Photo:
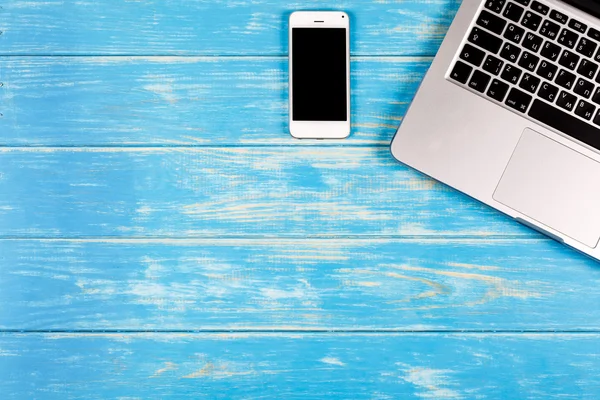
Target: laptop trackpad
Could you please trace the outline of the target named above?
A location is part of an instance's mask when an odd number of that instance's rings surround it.
[[[497,201],[563,234],[592,248],[596,247],[600,238],[600,163],[530,129],[525,129],[493,197]]]

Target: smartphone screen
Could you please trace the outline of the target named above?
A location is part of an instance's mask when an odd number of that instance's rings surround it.
[[[347,87],[346,28],[292,28],[292,71],[292,113],[294,121],[347,121]]]

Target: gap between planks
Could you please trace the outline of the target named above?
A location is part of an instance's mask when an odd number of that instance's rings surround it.
[[[281,136],[289,136],[292,144],[288,143],[279,143],[267,144],[263,143],[251,144],[225,144],[221,145],[209,144],[188,144],[184,145],[156,144],[145,144],[141,146],[138,144],[124,144],[74,145],[70,144],[62,145],[39,145],[35,144],[27,145],[20,144],[14,145],[0,144],[0,153],[10,150],[15,151],[27,151],[44,150],[59,151],[84,149],[88,151],[118,151],[112,149],[125,149],[122,151],[128,151],[135,150],[146,151],[168,149],[190,150],[199,149],[220,148],[224,149],[229,148],[280,148],[317,147],[329,148],[334,147],[342,148],[346,149],[357,148],[363,149],[368,148],[381,149],[390,147],[390,141],[382,141],[359,144],[355,142],[348,142],[337,140],[333,141],[321,140],[304,140],[292,139],[289,134],[285,133]]]
[[[217,58],[222,58],[232,60],[249,60],[253,59],[268,60],[280,60],[288,58],[288,54],[264,55],[259,54],[237,55],[221,55],[217,54],[209,55],[180,55],[158,54],[120,54],[114,55],[97,53],[83,54],[71,54],[67,53],[59,54],[29,54],[25,53],[13,54],[2,54],[0,51],[0,58],[88,58],[107,59],[150,60],[154,60],[158,61],[165,60],[175,61],[180,60],[192,60],[194,61],[213,60]],[[394,55],[392,54],[382,55],[352,54],[350,59],[353,61],[370,60],[370,61],[379,59],[384,60],[398,61],[413,60],[427,60],[432,61],[435,55],[424,55],[416,54]]]
[[[63,237],[58,238],[48,237],[19,237],[0,236],[0,241],[31,241],[65,243],[81,243],[140,244],[202,245],[207,244],[237,245],[254,244],[266,241],[271,244],[275,241],[279,245],[305,243],[313,243],[323,241],[335,241],[336,245],[340,245],[361,242],[384,242],[417,243],[426,242],[431,244],[438,243],[455,243],[460,244],[479,243],[509,243],[517,241],[535,244],[554,241],[540,234],[538,238],[522,235],[491,235],[487,236],[469,235],[448,236],[444,235],[413,235],[409,236],[395,235],[343,235],[338,236],[334,235],[271,236],[253,235],[233,236],[179,237]]]
[[[490,330],[483,329],[479,330],[468,329],[464,330],[422,330],[400,329],[374,329],[370,330],[364,329],[299,329],[242,329],[174,330],[138,330],[116,329],[81,329],[77,330],[63,329],[45,329],[41,330],[29,329],[0,329],[0,334],[13,334],[18,335],[41,334],[96,335],[108,335],[173,334],[193,335],[234,334],[249,334],[259,336],[284,335],[345,335],[349,336],[358,335],[364,335],[383,336],[387,335],[396,336],[431,335],[429,336],[442,335],[473,336],[484,335],[504,336],[535,335],[541,336],[567,334],[572,335],[593,335],[600,334],[600,330],[593,329],[587,330]]]

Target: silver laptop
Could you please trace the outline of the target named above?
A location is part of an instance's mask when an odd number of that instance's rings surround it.
[[[391,145],[392,153],[396,159],[493,207],[522,223],[595,258],[600,259],[600,52],[600,0],[485,0],[464,0],[448,33]]]

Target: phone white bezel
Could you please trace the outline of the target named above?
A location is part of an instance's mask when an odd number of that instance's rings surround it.
[[[343,139],[349,136],[350,132],[350,70],[349,17],[346,13],[337,11],[298,11],[291,14],[289,18],[289,129],[292,136],[299,139]],[[345,28],[346,32],[346,57],[347,117],[347,121],[293,121],[292,92],[293,88],[292,81],[293,77],[292,62],[293,47],[292,36],[292,29],[301,27],[314,28]]]

